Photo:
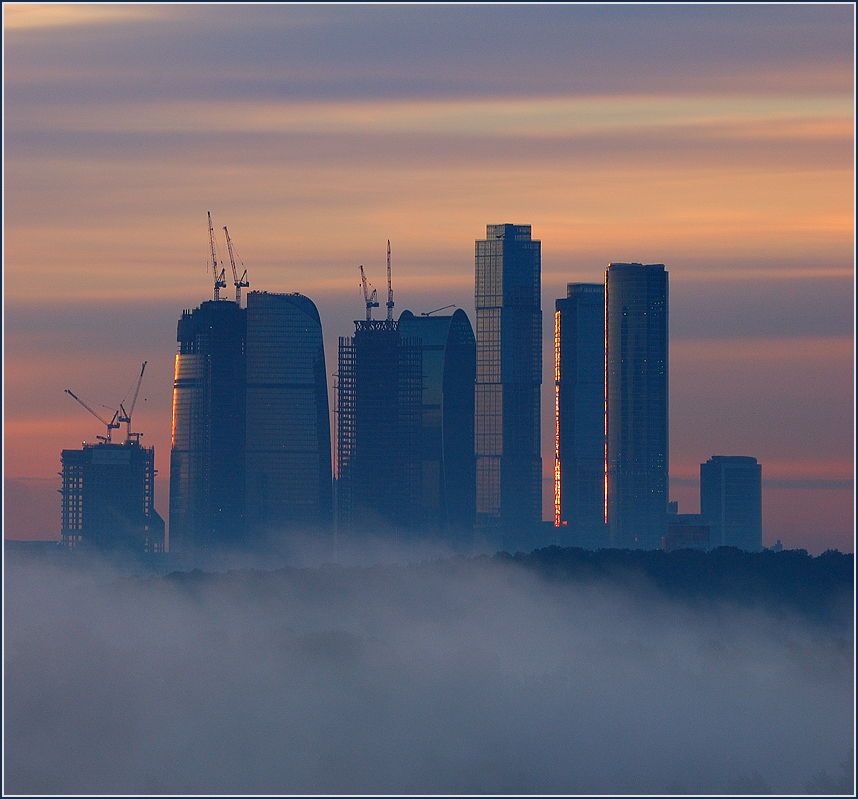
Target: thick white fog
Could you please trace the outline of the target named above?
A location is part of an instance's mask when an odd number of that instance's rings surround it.
[[[322,567],[290,572],[127,578],[108,572],[62,569],[19,559],[6,563],[5,791],[9,793],[644,793],[803,792],[822,773],[838,778],[853,746],[853,647],[850,628],[828,627],[754,610],[723,606],[695,607],[668,602],[642,584],[550,583],[507,562],[454,560],[424,565],[363,568]]]

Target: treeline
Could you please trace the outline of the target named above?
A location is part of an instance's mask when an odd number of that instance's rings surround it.
[[[716,609],[728,605],[747,608],[756,607],[775,613],[794,613],[820,624],[851,627],[854,603],[854,556],[831,550],[813,558],[804,550],[748,552],[726,546],[707,552],[680,550],[671,552],[609,549],[595,551],[552,546],[527,553],[499,552],[493,555],[457,556],[407,565],[344,566],[330,565],[314,568],[282,568],[272,571],[239,570],[217,575],[200,571],[174,572],[163,578],[191,593],[213,589],[228,595],[233,591],[313,595],[329,599],[337,595],[348,595],[372,587],[376,595],[396,593],[404,600],[434,578],[474,579],[480,572],[512,570],[533,574],[558,586],[595,585],[652,595],[699,607]]]
[[[553,546],[527,553],[497,553],[492,559],[519,565],[552,580],[599,581],[627,586],[634,580],[647,583],[670,599],[697,602],[733,603],[744,606],[762,605],[771,610],[790,610],[825,621],[846,622],[851,621],[854,595],[854,555],[831,550],[813,558],[804,550],[749,552],[732,547],[722,547],[706,552],[684,549],[671,552],[611,549],[593,551]]]

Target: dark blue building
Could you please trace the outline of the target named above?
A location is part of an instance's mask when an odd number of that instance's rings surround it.
[[[248,535],[258,543],[264,540],[274,544],[282,534],[295,529],[304,532],[329,531],[332,523],[332,481],[330,423],[325,361],[321,321],[316,305],[304,295],[249,292],[247,299],[245,511]]]
[[[592,548],[606,547],[609,543],[605,521],[605,385],[604,286],[600,284],[570,283],[567,287],[567,298],[555,300],[555,526],[561,528],[558,540],[565,545]]]
[[[356,320],[354,336],[339,338],[337,398],[337,526],[339,531],[366,533],[413,530],[421,512],[422,455],[421,450],[422,400],[422,360],[418,341],[401,336],[397,320]]]
[[[234,302],[211,300],[192,310],[185,310],[178,324],[177,338],[179,347],[175,365],[170,480],[169,547],[171,552],[187,555],[202,555],[215,549],[228,549],[244,545],[245,532],[246,318],[247,312]]]
[[[472,327],[465,312],[459,308],[451,315],[414,315],[409,311],[403,312],[399,319],[400,336],[416,342],[420,352],[422,367],[420,509],[416,521],[423,529],[446,533],[453,544],[470,542],[475,520],[476,496],[474,441],[474,394],[476,363],[476,345]]]
[[[228,300],[208,301],[193,311],[185,310],[178,326],[179,353],[176,358],[170,484],[170,551],[194,560],[236,549],[276,547],[279,537],[291,530],[311,532],[330,529],[332,501],[330,425],[321,323],[315,304],[301,294],[248,293],[246,310]]]
[[[710,528],[710,547],[731,546],[750,551],[762,551],[762,467],[753,456],[721,456],[715,455],[700,466],[700,515]]]
[[[607,516],[612,547],[658,549],[667,533],[668,476],[668,275],[663,264],[610,263],[606,272],[605,292],[606,440]]]

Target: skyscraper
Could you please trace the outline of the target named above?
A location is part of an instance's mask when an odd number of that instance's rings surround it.
[[[540,524],[542,515],[540,423],[540,391],[542,372],[541,241],[531,239],[531,225],[487,225],[486,240],[475,242],[475,287],[477,364],[475,401],[477,496],[477,525],[486,536],[508,543]]]
[[[173,442],[171,455],[170,550],[196,559],[216,552],[275,543],[279,532],[296,529],[311,531],[328,526],[331,516],[331,452],[325,364],[319,315],[313,302],[302,295],[249,292],[246,309],[228,300],[204,302],[198,309],[185,311],[179,323],[173,406]]]
[[[608,545],[605,517],[604,465],[605,461],[605,395],[604,286],[600,284],[570,283],[567,287],[567,298],[556,300],[555,331],[555,526],[564,528],[560,540],[568,545],[595,548]]]
[[[416,341],[420,351],[422,364],[421,455],[421,505],[415,522],[425,529],[443,531],[455,544],[471,540],[475,519],[474,394],[476,362],[476,346],[472,327],[465,312],[459,308],[451,315],[414,315],[407,310],[399,317],[399,332],[404,338]]]
[[[154,448],[141,447],[138,440],[130,439],[122,443],[100,442],[96,444],[84,444],[81,450],[62,450],[62,543],[70,549],[83,548],[101,552],[125,552],[139,554],[163,553],[165,544],[165,524],[154,507]]]
[[[247,295],[246,416],[246,525],[250,539],[263,537],[270,542],[281,532],[298,529],[306,531],[329,529],[332,521],[332,485],[330,428],[325,359],[320,317],[314,302],[300,294],[277,294],[253,291]]]
[[[170,551],[189,555],[202,555],[214,549],[233,548],[244,544],[245,480],[245,457],[246,311],[236,303],[224,300],[203,302],[197,310],[185,310],[178,324],[177,338],[179,345],[175,366],[170,484]]]
[[[666,533],[668,493],[668,276],[663,264],[610,263],[606,271],[605,294],[605,346],[606,448],[605,471],[607,483],[607,519],[612,547],[658,549]]]
[[[700,466],[700,492],[701,516],[710,526],[710,547],[731,546],[750,551],[762,550],[762,498],[761,477],[762,467],[754,457],[715,455]]]
[[[397,320],[355,320],[355,336],[339,338],[338,369],[337,514],[338,528],[343,531],[369,532],[412,529],[421,507],[421,465],[422,361],[418,342],[401,336]]]

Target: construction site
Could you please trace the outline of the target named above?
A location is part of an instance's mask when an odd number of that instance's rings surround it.
[[[141,432],[132,430],[132,419],[147,362],[144,362],[134,388],[133,398],[126,412],[124,398],[109,420],[70,390],[65,391],[106,427],[106,435],[97,437],[97,443],[83,443],[82,448],[62,450],[62,546],[70,550],[84,550],[105,553],[162,554],[165,550],[165,522],[154,508],[155,488],[154,447],[143,447],[140,442]],[[126,426],[125,439],[119,442],[113,440],[113,431],[121,429],[123,422]]]

